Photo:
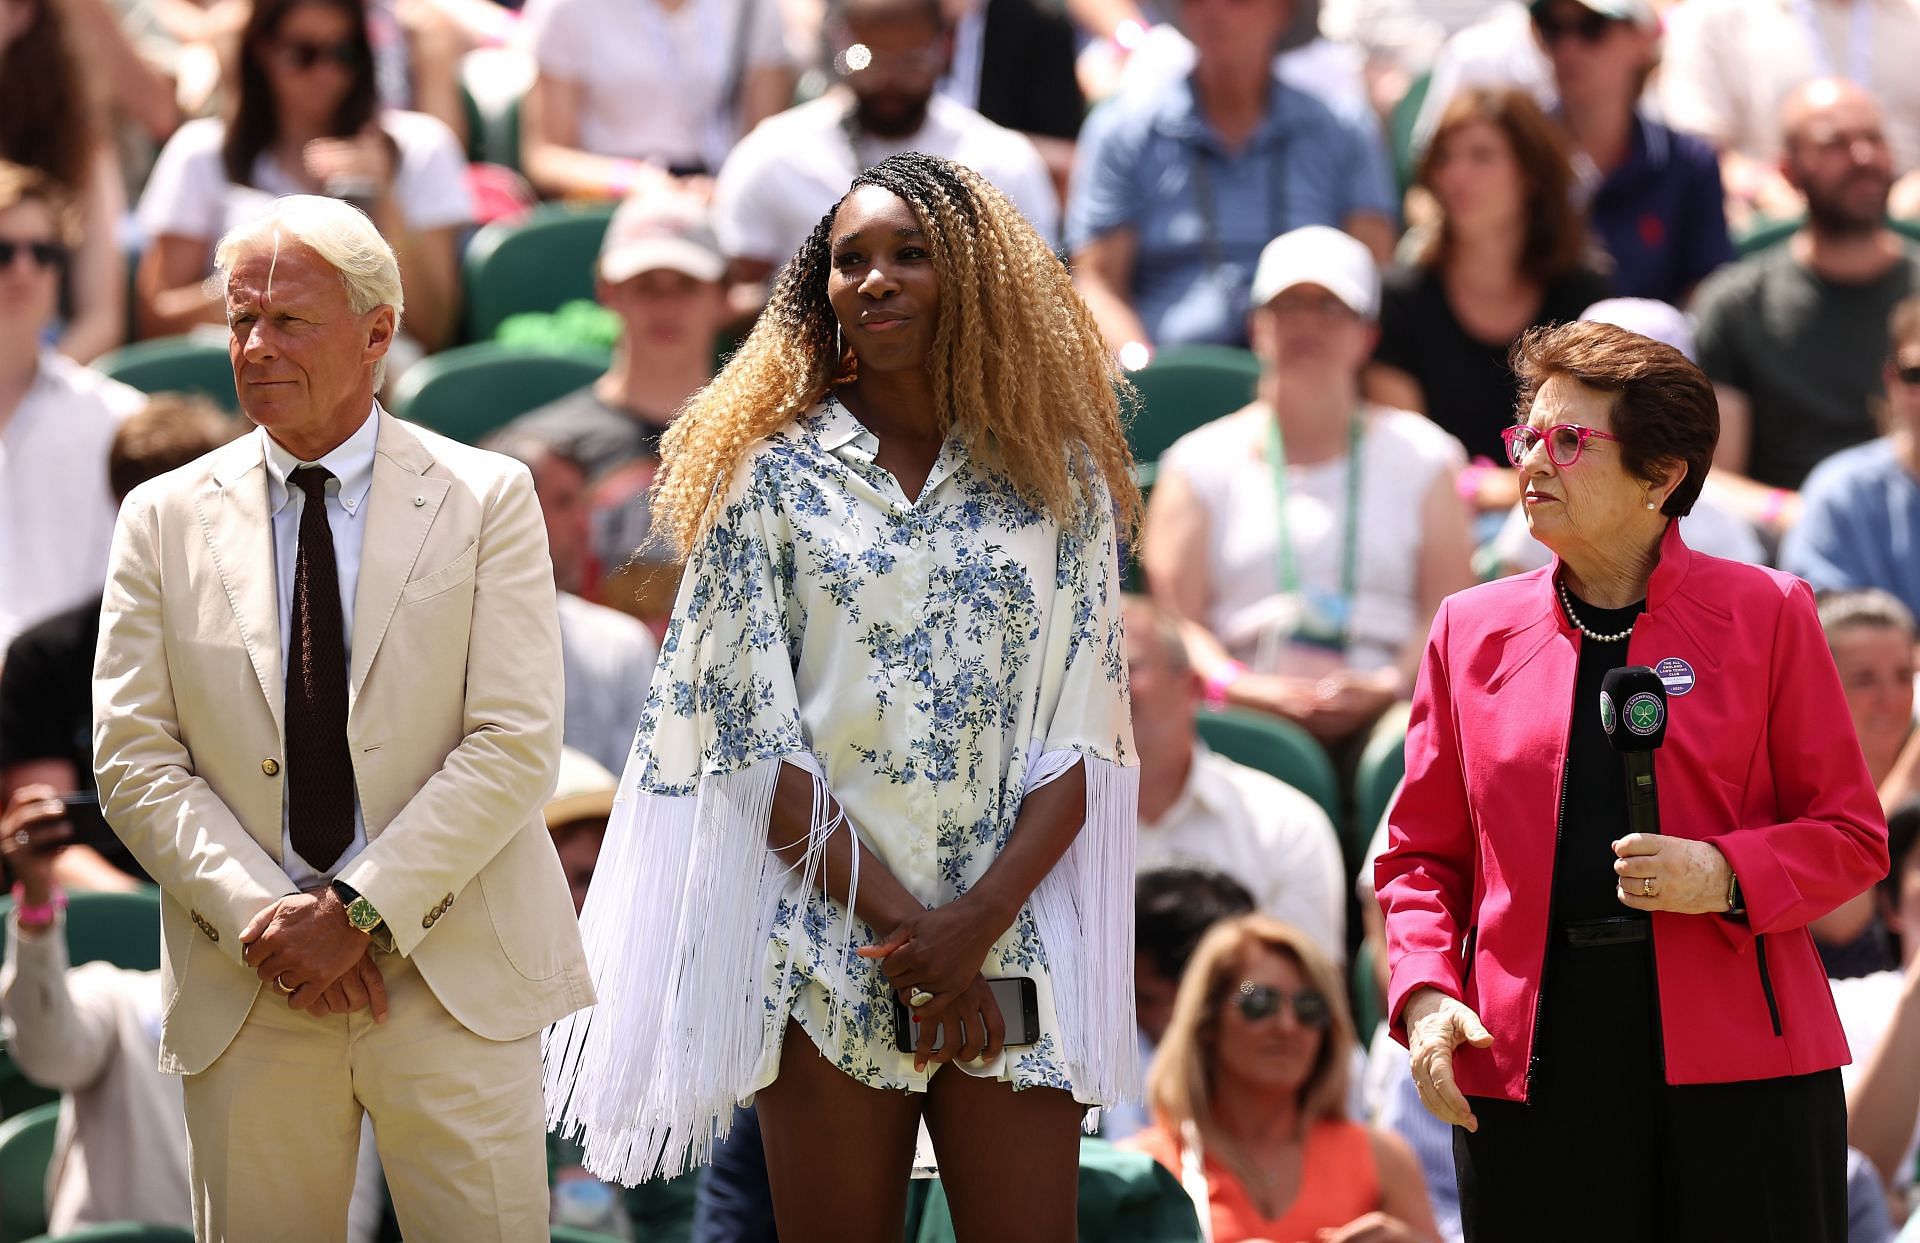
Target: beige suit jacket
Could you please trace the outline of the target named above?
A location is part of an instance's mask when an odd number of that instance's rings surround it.
[[[555,596],[543,522],[528,472],[518,464],[377,413],[379,426],[351,641],[348,735],[368,845],[338,876],[370,900],[445,1009],[476,1034],[501,1041],[525,1037],[594,1000],[568,888],[541,814],[555,781],[562,727],[562,675]],[[263,439],[253,434],[136,489],[123,504],[113,542],[94,675],[94,753],[103,809],[114,829],[163,890],[163,1070],[193,1075],[213,1064],[239,1030],[262,983],[244,963],[239,933],[255,914],[296,889],[281,867],[285,691]]]

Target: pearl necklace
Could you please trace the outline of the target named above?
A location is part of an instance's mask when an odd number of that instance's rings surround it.
[[[1581,634],[1596,642],[1610,643],[1627,639],[1631,634],[1637,621],[1638,617],[1623,630],[1615,634],[1601,634],[1587,628],[1578,617],[1574,610],[1570,596],[1563,581],[1556,584],[1564,610],[1568,619]]]

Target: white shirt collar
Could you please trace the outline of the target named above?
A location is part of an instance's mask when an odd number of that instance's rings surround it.
[[[1214,755],[1195,732],[1192,757],[1186,782],[1180,793],[1162,817],[1153,822],[1141,821],[1140,828],[1150,830],[1181,823],[1201,809],[1221,813],[1225,806],[1218,801],[1220,783],[1215,780]]]
[[[270,512],[277,515],[290,500],[289,475],[302,465],[320,465],[336,476],[332,486],[349,516],[355,515],[370,490],[379,429],[378,408],[375,404],[357,430],[338,446],[314,463],[303,462],[272,438],[263,427],[257,430],[265,445],[265,458],[268,480]]]

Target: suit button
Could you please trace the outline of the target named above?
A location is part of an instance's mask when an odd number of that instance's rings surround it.
[[[262,761],[261,766],[262,772],[266,775],[270,777],[276,776],[280,769],[279,763],[274,758],[268,758]]]
[[[430,912],[423,917],[422,924],[423,929],[431,929],[433,926],[437,917],[436,913]]]

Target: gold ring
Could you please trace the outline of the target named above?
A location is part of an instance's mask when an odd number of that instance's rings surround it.
[[[1653,878],[1643,878],[1642,887],[1642,897],[1653,897]]]
[[[934,999],[934,994],[918,988],[908,999],[909,1005],[917,1009],[925,1006]]]
[[[277,991],[284,995],[290,995],[295,991],[293,987],[286,986],[283,982],[284,971],[274,977],[272,984]]]

